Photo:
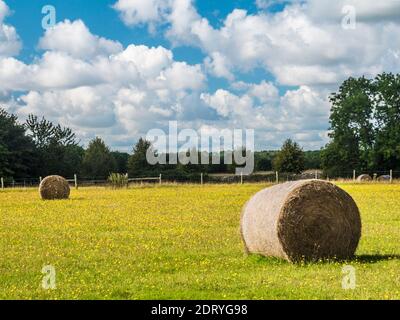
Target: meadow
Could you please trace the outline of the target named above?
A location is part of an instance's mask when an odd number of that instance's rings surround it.
[[[352,184],[348,183],[339,185],[352,195],[360,208],[363,225],[362,236],[355,260],[346,262],[325,262],[293,265],[277,259],[245,255],[239,232],[239,220],[242,207],[251,196],[267,185],[261,184],[227,185],[181,185],[149,186],[118,190],[102,188],[84,188],[72,191],[70,200],[60,201],[41,201],[36,189],[0,191],[0,299],[400,299],[400,184]],[[342,268],[346,263],[356,269],[356,289],[347,291],[342,288]],[[42,267],[50,264],[56,269],[56,290],[42,289]]]

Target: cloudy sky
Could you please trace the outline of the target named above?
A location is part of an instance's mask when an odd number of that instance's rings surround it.
[[[329,110],[328,94],[336,90],[341,82],[349,76],[372,76],[382,71],[400,72],[400,1],[396,0],[304,0],[282,1],[260,0],[91,0],[34,0],[0,0],[0,105],[24,119],[30,112],[70,127],[76,131],[83,144],[98,134],[114,149],[128,151],[139,136],[144,135],[151,129],[167,127],[168,121],[177,120],[181,129],[188,128],[208,130],[230,128],[256,129],[256,149],[277,149],[285,138],[293,138],[306,149],[318,149],[327,142]],[[56,10],[56,25],[46,30],[42,26],[42,7],[51,4]]]

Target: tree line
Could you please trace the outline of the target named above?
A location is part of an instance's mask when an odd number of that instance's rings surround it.
[[[146,158],[147,150],[151,147],[151,143],[142,138],[134,145],[131,154],[111,150],[101,138],[97,137],[90,141],[86,149],[80,145],[75,133],[71,129],[30,114],[24,123],[19,122],[17,116],[0,109],[0,176],[17,179],[22,178],[35,178],[55,174],[70,177],[77,174],[84,178],[93,179],[105,179],[112,173],[128,173],[130,177],[141,177],[158,176],[161,172],[166,178],[181,179],[196,177],[201,173],[207,174],[218,173],[234,173],[237,166],[235,163],[229,164],[224,164],[224,152],[220,153],[220,164],[212,164],[211,158],[213,154],[209,154],[210,159],[209,164],[193,164],[183,165],[179,163],[175,165],[167,164],[150,165]],[[287,149],[283,148],[282,153],[275,151],[262,151],[254,153],[255,163],[255,171],[269,171],[287,166],[287,170],[301,171],[305,168],[316,168],[320,166],[318,151],[303,152],[297,144],[290,140],[284,143],[289,149],[293,147],[301,156],[294,169],[290,155],[286,155]],[[283,161],[287,156],[290,161]]]
[[[296,141],[286,140],[280,151],[262,151],[254,152],[255,172],[274,170],[287,173],[299,173],[308,169],[323,169],[325,173],[331,177],[338,176],[351,170],[364,171],[400,170],[400,75],[383,73],[378,75],[373,79],[361,78],[350,78],[343,83],[337,92],[330,95],[331,108],[329,142],[323,149],[314,151],[303,151]],[[145,155],[152,144],[142,138],[134,145],[131,154],[111,150],[100,137],[92,139],[85,150],[71,129],[30,114],[24,123],[19,122],[17,116],[0,108],[0,176],[15,178],[42,177],[52,174],[57,174],[71,178],[75,173],[89,179],[105,179],[112,173],[128,173],[130,177],[138,177],[157,176],[161,173],[167,178],[178,180],[197,176],[201,173],[207,174],[220,173],[235,173],[236,164],[224,164],[224,151],[219,154],[221,164],[196,165],[168,164],[149,165]]]
[[[12,178],[36,178],[40,176],[44,177],[53,174],[58,174],[67,177],[71,177],[76,173],[84,173],[90,176],[107,176],[110,171],[126,170],[126,155],[118,152],[111,152],[101,139],[97,138],[92,141],[86,150],[81,146],[74,132],[70,129],[30,114],[24,123],[20,123],[16,115],[8,113],[4,109],[0,109],[0,176]]]

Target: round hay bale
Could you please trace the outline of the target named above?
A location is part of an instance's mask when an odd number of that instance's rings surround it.
[[[378,177],[377,180],[377,181],[382,182],[390,182],[391,178],[390,175],[382,175]]]
[[[370,175],[366,174],[361,174],[363,175],[358,176],[357,181],[359,182],[372,181],[372,179]]]
[[[66,179],[60,176],[54,175],[53,176],[49,176],[42,180],[39,187],[39,192],[42,199],[45,200],[68,199],[70,194],[70,188],[68,183]]]
[[[247,252],[286,259],[291,262],[308,261],[316,261],[322,259],[337,259],[341,260],[353,258],[361,235],[361,221],[358,208],[351,196],[338,187],[328,182],[320,180],[308,180],[284,183],[262,190],[250,199],[243,209],[241,220],[241,233]]]

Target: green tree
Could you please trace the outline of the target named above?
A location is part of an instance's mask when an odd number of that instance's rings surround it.
[[[262,151],[258,152],[255,152],[255,170],[256,172],[265,171],[271,171],[272,169],[272,156],[270,152],[266,151]]]
[[[375,160],[377,169],[383,169],[387,170],[392,169],[400,169],[400,74],[395,75],[384,73],[377,76],[375,80],[375,91],[374,100],[376,107],[374,117],[376,121],[375,156]]]
[[[321,162],[322,168],[326,174],[330,177],[347,176],[352,170],[348,168],[357,168],[359,164],[359,152],[358,148],[351,147],[357,143],[349,139],[350,140],[332,141],[322,150],[321,155]],[[342,146],[346,145],[350,146],[347,148]]]
[[[356,79],[350,78],[341,85],[338,92],[332,94],[330,98],[332,105],[330,120],[331,127],[330,142],[323,151],[321,156],[323,169],[329,174],[336,175],[353,170],[364,171],[400,169],[400,75],[383,73],[372,79],[367,79],[363,77]]]
[[[60,145],[62,146],[77,145],[76,135],[74,134],[70,128],[65,127],[61,127],[61,125],[55,125],[51,122],[47,120],[43,117],[39,120],[37,116],[30,114],[27,119],[25,124],[27,128],[30,132],[30,135],[36,144],[39,148],[48,146],[49,145]]]
[[[319,150],[315,150],[317,151],[305,151],[305,168],[306,170],[311,169],[321,169],[321,151]]]
[[[300,173],[304,170],[305,166],[304,164],[305,160],[303,151],[298,144],[289,139],[284,142],[284,143],[281,149],[277,154],[274,159],[273,164],[274,170],[281,172],[290,173]]]
[[[35,146],[31,138],[26,133],[25,127],[18,122],[18,119],[15,115],[7,113],[5,110],[0,108],[0,175],[6,177],[12,177],[16,178],[23,177],[28,177],[32,175],[31,166],[36,162],[35,155]]]
[[[52,174],[57,174],[71,178],[74,173],[78,173],[82,159],[83,153],[83,149],[79,146],[75,135],[70,128],[61,127],[58,123],[57,126],[43,117],[39,120],[37,116],[29,115],[26,121],[25,126],[28,131],[30,136],[34,142],[36,147],[38,162],[34,171],[36,175],[45,176]]]
[[[87,178],[95,178],[104,179],[108,177],[111,173],[115,172],[117,167],[116,162],[109,149],[101,138],[97,137],[91,141],[86,151],[85,152],[82,164],[82,175]]]
[[[157,169],[157,165],[151,165],[147,160],[147,151],[152,147],[152,143],[142,138],[141,137],[134,147],[132,155],[128,158],[128,173],[130,177],[144,177],[148,175],[152,175],[156,174]]]
[[[68,177],[73,177],[74,174],[80,174],[81,172],[81,167],[85,153],[85,152],[84,148],[78,145],[68,145],[70,146],[65,146],[63,151],[62,166],[61,173],[62,171],[63,176]]]
[[[117,165],[116,171],[119,173],[124,174],[128,172],[127,166],[129,157],[129,154],[127,153],[115,151],[116,152],[112,152],[112,155],[116,161],[116,165]]]
[[[337,152],[340,157],[336,165],[338,170],[343,171],[350,169],[366,170],[374,167],[374,158],[373,154],[375,137],[375,132],[373,116],[374,105],[373,100],[374,90],[372,81],[363,77],[358,79],[350,78],[341,85],[338,92],[331,95],[330,100],[332,104],[330,120],[331,126],[331,130],[330,137],[335,143],[329,146],[332,152]],[[325,155],[324,159],[329,160]]]

